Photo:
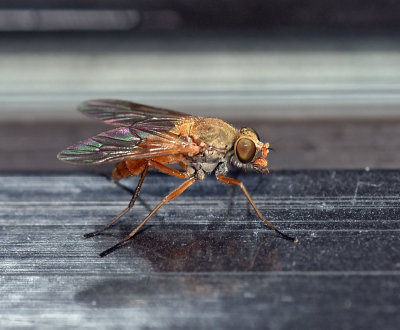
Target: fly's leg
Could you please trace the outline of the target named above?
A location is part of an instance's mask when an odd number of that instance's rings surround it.
[[[146,164],[141,175],[139,182],[135,191],[127,208],[122,211],[108,223],[102,227],[98,230],[90,233],[84,234],[83,237],[86,238],[92,237],[98,235],[110,227],[116,222],[132,208],[138,196],[143,183],[146,176],[150,167],[153,167],[157,169],[161,172],[180,178],[186,178],[186,174],[153,160],[149,160]]]
[[[128,235],[115,245],[99,254],[99,257],[103,257],[109,254],[121,246],[127,241],[133,237],[159,209],[162,206],[180,195],[197,180],[192,177],[184,182],[177,188],[169,194],[163,198],[163,200],[152,210],[148,216],[144,218],[140,224]]]
[[[86,238],[92,237],[98,235],[110,227],[116,222],[132,208],[138,196],[143,183],[146,175],[147,175],[149,167],[149,164],[147,163],[141,175],[141,177],[135,191],[127,208],[126,208],[115,217],[109,222],[98,230],[97,230],[93,232],[84,234],[83,237]]]
[[[184,179],[188,177],[187,173],[184,173],[163,164],[154,160],[149,160],[149,163],[148,163],[150,166],[155,168],[161,172],[166,174],[174,176],[180,178]]]
[[[298,238],[293,238],[285,234],[280,231],[270,222],[266,219],[264,217],[258,209],[252,199],[242,182],[233,178],[222,176],[217,174],[217,179],[224,184],[235,185],[239,186],[247,199],[255,211],[258,217],[272,229],[279,234],[284,238],[288,240],[290,240],[296,243],[298,242]]]

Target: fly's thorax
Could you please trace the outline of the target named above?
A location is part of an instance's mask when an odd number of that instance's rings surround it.
[[[194,141],[200,145],[204,145],[206,149],[215,149],[226,152],[232,149],[236,138],[238,133],[237,129],[225,122],[219,119],[215,118],[202,118],[192,127],[191,136]]]
[[[236,139],[238,134],[238,130],[222,120],[215,118],[202,118],[192,126],[191,135],[192,140],[200,146],[201,152],[191,158],[194,168],[199,172],[212,173],[220,163],[229,160],[228,157],[232,151]]]

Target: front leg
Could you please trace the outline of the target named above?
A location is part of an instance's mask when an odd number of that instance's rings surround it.
[[[249,202],[255,211],[258,217],[272,229],[279,234],[284,238],[288,240],[290,240],[296,243],[298,242],[298,238],[293,238],[285,234],[280,231],[270,222],[266,219],[264,217],[261,213],[256,206],[247,190],[242,182],[236,179],[224,176],[222,176],[217,170],[216,175],[217,179],[224,184],[233,185],[239,186]]]

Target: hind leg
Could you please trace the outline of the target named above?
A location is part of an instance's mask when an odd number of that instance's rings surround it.
[[[109,222],[98,230],[97,230],[93,232],[84,234],[82,237],[87,238],[95,236],[99,234],[110,227],[116,222],[132,208],[138,196],[143,183],[146,176],[149,168],[149,163],[145,164],[145,165],[141,175],[141,177],[134,193],[128,206]],[[113,176],[115,179],[115,175],[113,171]]]
[[[127,208],[123,210],[115,217],[105,225],[98,230],[83,235],[84,238],[87,238],[95,236],[101,233],[110,227],[115,223],[133,207],[149,169],[151,167],[155,168],[161,172],[183,179],[188,177],[188,175],[177,170],[167,166],[158,161],[154,160],[140,160],[138,161],[124,161],[119,163],[116,167],[113,172],[113,179],[118,180],[122,178],[127,177],[133,176],[141,174],[141,177],[135,191]]]

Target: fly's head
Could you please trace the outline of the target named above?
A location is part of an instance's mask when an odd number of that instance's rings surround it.
[[[269,152],[269,142],[264,143],[259,140],[259,136],[254,130],[250,128],[245,127],[241,128],[237,137],[234,144],[234,153],[231,158],[231,164],[236,167],[245,170],[252,170],[263,173],[268,173],[268,169],[267,167],[268,163],[266,158]],[[261,156],[256,157],[260,153]]]

